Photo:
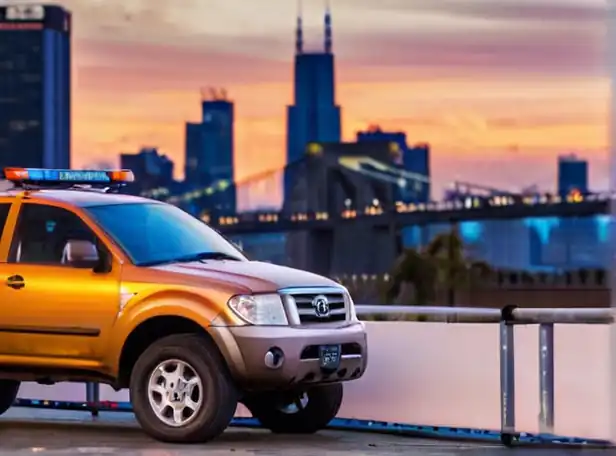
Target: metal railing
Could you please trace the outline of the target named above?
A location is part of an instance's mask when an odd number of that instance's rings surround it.
[[[515,349],[514,326],[519,325],[539,325],[539,398],[540,404],[539,429],[542,434],[553,435],[555,419],[554,402],[554,324],[610,324],[614,322],[614,311],[610,308],[581,308],[559,309],[518,308],[514,306],[509,306],[502,309],[431,307],[420,307],[361,305],[356,308],[357,316],[369,316],[377,314],[389,314],[411,316],[426,322],[469,323],[500,323],[500,391],[501,441],[509,447],[520,437],[516,430],[515,409]]]
[[[518,308],[514,306],[498,309],[451,307],[422,307],[371,305],[356,305],[357,316],[362,317],[381,315],[403,315],[407,317],[413,317],[422,322],[500,324],[499,342],[500,346],[500,400],[501,442],[508,447],[519,441],[520,435],[516,430],[515,407],[515,350],[514,327],[518,325],[539,325],[539,395],[540,407],[539,424],[540,432],[547,436],[553,435],[555,419],[554,404],[554,324],[610,324],[614,322],[614,311],[610,308],[599,309],[593,308],[550,309]],[[86,386],[86,400],[93,415],[99,414],[97,406],[100,402],[99,384],[89,382]]]

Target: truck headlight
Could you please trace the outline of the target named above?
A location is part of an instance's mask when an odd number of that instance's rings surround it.
[[[253,325],[264,325],[281,326],[288,325],[287,317],[281,297],[277,294],[261,294],[259,295],[238,295],[233,297],[228,301],[228,305],[240,318]]]
[[[349,314],[350,320],[354,322],[359,321],[357,316],[354,302],[348,292],[344,293],[344,298],[346,306],[349,310]]]

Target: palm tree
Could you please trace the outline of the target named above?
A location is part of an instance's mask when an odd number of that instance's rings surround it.
[[[455,227],[450,231],[436,236],[423,250],[405,249],[394,265],[389,283],[385,293],[385,302],[392,302],[399,294],[403,284],[409,284],[413,286],[415,293],[413,305],[425,305],[433,302],[437,294],[437,290],[445,289],[447,293],[447,302],[448,306],[454,306],[456,291],[476,284],[491,274],[491,268],[487,263],[473,260],[467,257],[464,251],[464,245]]]
[[[401,289],[404,284],[409,284],[413,286],[414,294],[413,305],[426,305],[432,302],[435,296],[435,286],[436,270],[433,263],[429,262],[425,256],[421,253],[409,248],[404,250],[395,263],[386,286],[384,297],[386,303],[390,303],[399,296]]]

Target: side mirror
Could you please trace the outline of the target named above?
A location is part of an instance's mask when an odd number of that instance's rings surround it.
[[[244,250],[242,244],[237,242],[232,241],[232,243],[239,251],[243,252]]]
[[[95,269],[100,263],[100,259],[97,248],[92,242],[84,240],[69,240],[64,249],[62,259],[62,263],[77,268]]]

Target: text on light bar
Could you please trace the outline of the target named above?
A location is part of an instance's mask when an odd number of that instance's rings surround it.
[[[91,184],[113,184],[134,182],[134,177],[132,171],[128,170],[71,170],[49,169],[27,168],[4,168],[4,175],[5,179],[15,182],[60,183]]]

